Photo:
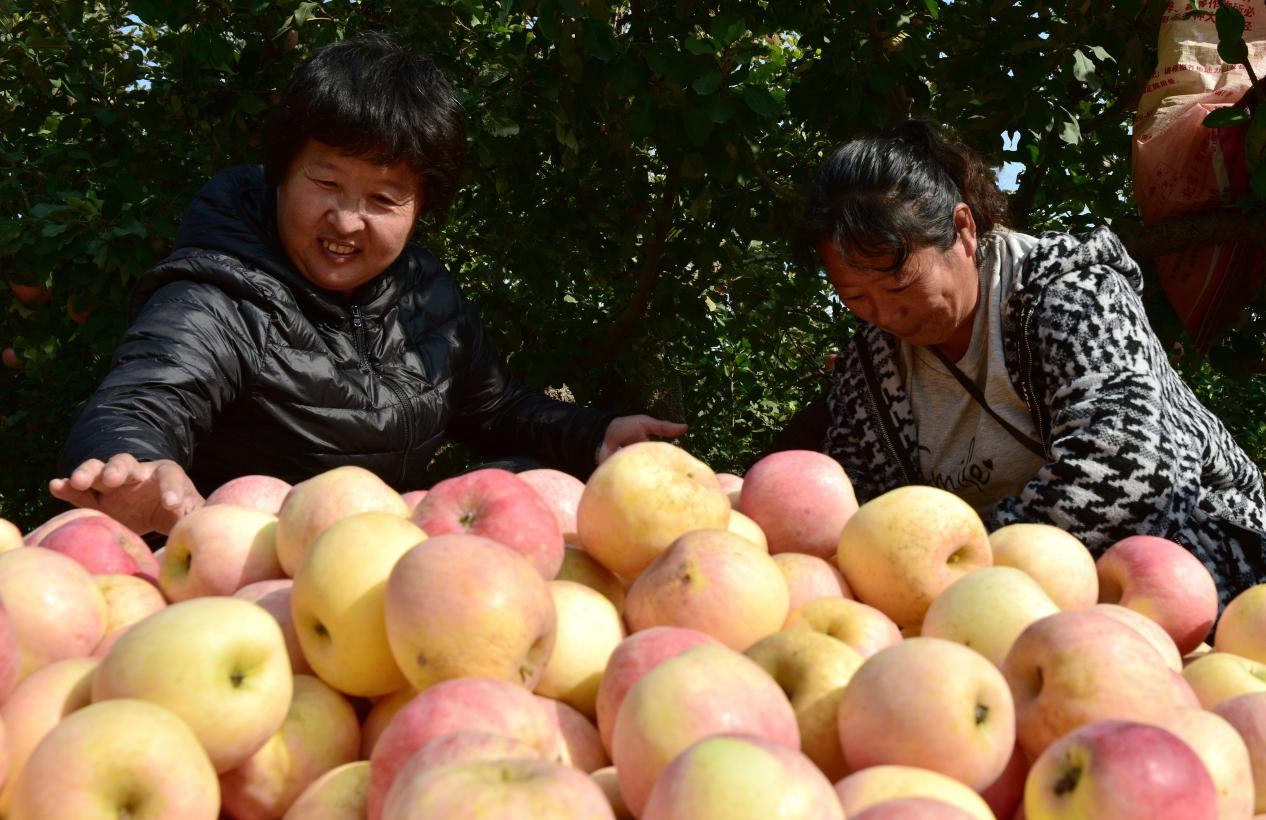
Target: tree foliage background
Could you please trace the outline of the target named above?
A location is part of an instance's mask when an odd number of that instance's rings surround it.
[[[648,411],[692,424],[683,444],[719,470],[743,470],[791,416],[824,390],[824,357],[847,337],[848,324],[820,274],[792,264],[796,209],[826,150],[914,115],[946,125],[995,164],[1020,164],[1008,222],[1021,229],[1083,230],[1097,224],[1138,229],[1130,187],[1130,128],[1141,90],[1153,68],[1162,2],[1126,0],[1113,4],[1035,0],[727,0],[722,4],[663,0],[422,0],[393,4],[347,0],[120,0],[0,1],[0,280],[51,290],[48,301],[27,306],[6,288],[0,299],[0,346],[12,346],[21,366],[0,371],[0,514],[28,527],[58,509],[45,488],[74,411],[103,375],[122,330],[131,286],[171,247],[185,203],[210,176],[228,164],[258,162],[266,112],[295,67],[319,45],[367,31],[386,31],[435,58],[461,92],[469,122],[469,178],[446,224],[424,224],[416,239],[437,251],[471,294],[512,369],[530,386],[570,391],[578,401],[624,411]],[[1261,303],[1207,355],[1186,355],[1178,366],[1260,465],[1266,463]],[[1182,335],[1153,282],[1153,323],[1168,343]],[[435,463],[437,478],[464,458],[451,450]]]

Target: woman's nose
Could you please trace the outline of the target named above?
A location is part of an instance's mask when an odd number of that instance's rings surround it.
[[[356,203],[341,200],[334,203],[328,212],[327,217],[336,231],[343,234],[356,233],[364,227],[364,216]]]

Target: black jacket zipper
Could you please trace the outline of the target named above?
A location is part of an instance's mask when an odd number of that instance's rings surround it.
[[[350,310],[354,332],[354,346],[363,371],[377,375],[379,379],[393,394],[401,409],[401,415],[404,427],[404,438],[399,475],[398,486],[403,487],[407,477],[409,456],[414,442],[413,422],[407,397],[400,387],[373,366],[365,350],[364,335],[364,324],[357,306],[352,306]]]

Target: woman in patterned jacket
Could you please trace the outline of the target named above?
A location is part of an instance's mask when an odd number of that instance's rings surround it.
[[[1019,521],[1053,524],[1080,538],[1096,555],[1118,539],[1134,534],[1155,534],[1184,544],[1211,570],[1224,601],[1248,585],[1266,580],[1266,506],[1261,472],[1176,374],[1144,314],[1139,268],[1107,228],[1082,236],[1047,233],[1032,237],[1000,227],[1005,201],[980,158],[921,123],[907,123],[887,137],[850,141],[826,160],[813,187],[802,241],[819,257],[844,305],[861,321],[833,368],[825,450],[843,464],[863,500],[905,484],[933,484],[971,502],[990,530]]]

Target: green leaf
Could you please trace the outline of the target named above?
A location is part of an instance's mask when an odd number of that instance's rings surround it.
[[[691,142],[695,146],[701,146],[707,143],[713,128],[713,124],[707,112],[698,108],[685,111],[683,115],[683,122],[686,133]]]
[[[731,15],[719,15],[712,19],[710,26],[711,35],[716,42],[722,45],[728,45],[739,39],[747,29],[746,21],[741,18]]]
[[[316,2],[301,2],[296,8],[293,14],[294,23],[296,27],[300,27],[307,23],[313,16],[314,13],[320,4]]]
[[[1243,109],[1233,105],[1229,105],[1211,111],[1203,120],[1203,125],[1208,128],[1228,128],[1249,121],[1250,115]]]
[[[746,86],[743,91],[743,98],[749,108],[762,117],[767,118],[772,118],[778,115],[779,109],[777,102],[766,88],[755,86]]]
[[[718,124],[724,123],[732,119],[738,111],[738,102],[729,92],[712,96],[707,102],[708,111],[711,121]]]
[[[558,0],[559,4],[567,14],[574,18],[580,19],[588,16],[588,12],[584,5],[574,0]]]
[[[618,45],[609,26],[605,21],[594,19],[586,19],[583,24],[583,40],[586,52],[591,56],[605,62],[610,60],[618,54]]]
[[[649,92],[638,97],[631,106],[628,117],[628,129],[631,137],[636,141],[644,139],[650,135],[654,114],[654,98]]]
[[[1099,79],[1095,76],[1096,68],[1094,62],[1087,57],[1080,49],[1076,49],[1073,54],[1073,74],[1077,80],[1092,86],[1097,86]]]
[[[1102,47],[1098,46],[1092,46],[1091,51],[1095,57],[1102,62],[1116,62],[1116,61],[1112,54]]]
[[[924,4],[930,16],[934,19],[938,19],[939,15],[939,5],[938,0],[924,0]]]
[[[693,36],[689,36],[685,41],[685,47],[688,52],[698,55],[712,55],[716,53],[718,49],[711,41],[703,40]]]
[[[1060,128],[1059,137],[1062,141],[1070,145],[1077,145],[1081,142],[1082,136],[1077,118],[1066,109],[1060,108],[1068,117],[1062,124]]]
[[[50,223],[43,226],[41,230],[41,236],[46,237],[52,237],[57,236],[65,232],[69,227],[69,223]]]
[[[715,92],[720,86],[723,78],[720,67],[715,64],[704,65],[696,75],[691,86],[696,93],[702,96],[706,96]]]

